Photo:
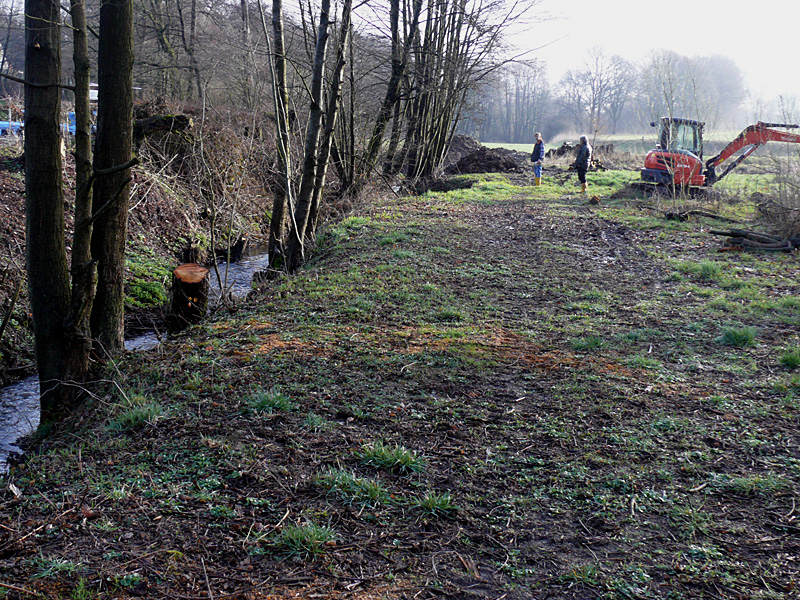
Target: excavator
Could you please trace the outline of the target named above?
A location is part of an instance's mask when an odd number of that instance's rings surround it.
[[[638,186],[653,189],[669,187],[692,191],[708,189],[726,176],[760,146],[771,141],[781,141],[791,143],[800,143],[800,135],[780,129],[798,129],[800,125],[791,124],[759,122],[746,128],[717,155],[705,161],[705,170],[703,166],[703,122],[688,119],[665,117],[659,123],[653,122],[651,126],[659,125],[659,130],[657,147],[646,155],[644,167],[640,172],[641,179]],[[744,147],[744,152],[725,168],[721,174],[717,174],[717,168]]]

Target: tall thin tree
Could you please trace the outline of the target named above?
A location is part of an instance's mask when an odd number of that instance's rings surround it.
[[[98,58],[98,106],[96,148],[94,159],[95,171],[105,172],[130,162],[132,154],[132,115],[133,93],[132,85],[133,49],[133,0],[103,0],[100,9],[100,36]],[[96,300],[91,315],[91,329],[100,354],[113,354],[122,350],[124,343],[124,270],[130,187],[129,169],[121,169],[99,178],[95,184],[95,213],[101,213],[96,221],[92,238],[92,254],[98,261],[98,280]]]
[[[64,324],[69,308],[70,297],[69,276],[66,254],[60,140],[61,50],[59,4],[48,0],[25,0],[26,49],[25,56],[25,101],[26,260],[30,301],[34,324],[35,351],[40,380],[42,420],[51,420],[62,410],[65,391],[62,381],[65,371],[66,341]]]

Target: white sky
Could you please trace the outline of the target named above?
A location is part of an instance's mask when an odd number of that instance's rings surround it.
[[[666,0],[662,2],[641,0],[540,0],[538,14],[550,13],[554,19],[532,25],[517,37],[519,46],[527,48],[545,46],[532,55],[547,62],[549,78],[555,83],[567,69],[580,67],[590,47],[600,46],[606,55],[618,54],[633,62],[642,62],[651,50],[668,49],[685,56],[725,55],[733,59],[740,68],[753,98],[769,101],[780,95],[800,97],[800,42],[796,39],[800,25],[800,3],[795,0],[760,0],[755,2],[712,0]]]

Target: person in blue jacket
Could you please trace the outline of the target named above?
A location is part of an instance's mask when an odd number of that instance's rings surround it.
[[[541,185],[542,171],[542,163],[545,156],[545,148],[541,135],[538,131],[535,135],[535,144],[531,156],[531,161],[534,166],[534,185],[537,186]]]

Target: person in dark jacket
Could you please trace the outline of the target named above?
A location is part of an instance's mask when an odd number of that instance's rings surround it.
[[[538,131],[535,135],[535,144],[531,156],[531,161],[534,166],[534,185],[537,186],[541,185],[542,169],[542,163],[545,156],[545,148],[541,135]]]
[[[573,164],[577,172],[578,178],[581,185],[581,192],[586,194],[587,186],[586,174],[590,165],[592,153],[592,148],[588,142],[588,138],[584,135],[580,137],[580,144],[575,162]]]

